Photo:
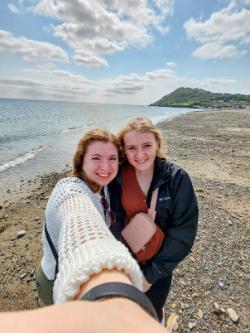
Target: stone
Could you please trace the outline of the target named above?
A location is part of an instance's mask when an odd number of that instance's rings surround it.
[[[227,313],[228,313],[231,320],[236,323],[239,321],[239,316],[235,311],[234,309],[230,308],[227,309]]]
[[[196,327],[196,322],[189,322],[188,325],[189,329],[191,330]]]
[[[20,279],[24,279],[27,275],[28,273],[26,271],[24,274],[23,272],[20,276]]]
[[[26,230],[21,230],[16,234],[16,238],[20,238],[24,236],[26,234]]]
[[[197,314],[196,315],[197,319],[201,320],[202,319],[204,314],[202,310],[198,309]]]
[[[218,284],[219,288],[224,289],[225,286],[223,282],[219,282]]]

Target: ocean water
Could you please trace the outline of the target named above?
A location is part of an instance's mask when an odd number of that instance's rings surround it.
[[[54,171],[60,171],[65,170],[65,167],[70,168],[77,141],[88,130],[98,127],[104,128],[116,133],[126,121],[130,118],[138,116],[146,116],[151,118],[154,123],[169,119],[191,111],[190,109],[180,108],[166,108],[143,106],[119,105],[95,104],[46,101],[16,100],[11,99],[0,99],[0,175],[1,191],[15,190],[20,183],[26,181],[31,180],[36,177]]]

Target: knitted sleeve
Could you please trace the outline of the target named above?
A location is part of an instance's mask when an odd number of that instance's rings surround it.
[[[90,195],[86,192],[80,190],[71,192],[70,187],[66,191],[62,189],[58,196],[58,202],[55,206],[57,215],[61,221],[61,226],[59,238],[59,272],[56,279],[53,292],[55,303],[61,303],[73,299],[79,292],[80,285],[88,280],[91,275],[99,272],[104,269],[109,269],[116,268],[126,272],[135,286],[142,290],[142,276],[138,265],[124,245],[116,240],[109,230],[103,218],[94,205]]]

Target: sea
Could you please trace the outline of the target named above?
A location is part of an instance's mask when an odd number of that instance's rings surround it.
[[[150,118],[155,124],[162,121],[171,119],[193,110],[184,108],[157,107],[136,105],[87,104],[87,103],[9,99],[0,99],[0,173],[1,193],[5,192],[9,193],[17,189],[20,183],[31,181],[38,176],[44,175],[54,171],[60,172],[71,167],[72,159],[78,140],[86,131],[96,128],[104,128],[115,133],[131,118],[139,116],[145,116]]]

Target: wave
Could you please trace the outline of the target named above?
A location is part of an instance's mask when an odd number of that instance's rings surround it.
[[[19,164],[21,164],[33,158],[41,151],[48,147],[48,145],[46,144],[44,144],[34,148],[30,151],[25,153],[6,163],[2,165],[0,165],[0,172],[2,172],[10,168],[14,167]]]
[[[62,130],[63,135],[65,133],[80,131],[80,130],[84,132],[88,131],[87,130],[92,128],[95,127],[95,124],[91,122],[89,123],[88,123],[84,126],[77,127],[77,126],[67,128],[67,129]]]
[[[75,131],[82,129],[82,127],[70,127],[64,130],[62,130],[62,133],[74,132]]]

